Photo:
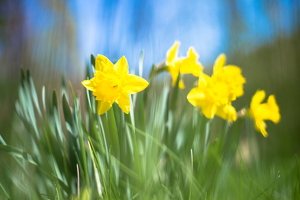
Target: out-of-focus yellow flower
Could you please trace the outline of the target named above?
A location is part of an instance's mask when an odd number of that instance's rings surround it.
[[[241,73],[241,69],[239,67],[231,65],[224,66],[226,62],[226,58],[225,54],[221,53],[216,60],[214,65],[212,79],[215,79],[215,81],[224,82],[228,85],[229,93],[229,101],[233,101],[238,97],[242,96],[244,94],[243,89],[243,85],[246,81],[244,77],[243,77]]]
[[[226,83],[215,80],[208,76],[202,73],[199,78],[199,86],[191,90],[187,97],[188,101],[194,106],[201,107],[203,114],[208,118],[212,118],[217,115],[228,121],[236,121],[236,112],[235,108],[231,105],[231,101],[228,100],[229,91],[229,87]]]
[[[231,121],[236,121],[236,110],[231,104],[236,98],[243,95],[243,84],[246,82],[244,77],[242,76],[240,67],[229,65],[225,67],[226,58],[225,54],[220,54],[216,60],[214,66],[213,71],[213,75],[210,77],[206,75],[202,72],[199,77],[199,85],[195,88],[188,94],[187,98],[190,103],[195,106],[201,107],[203,114],[208,118],[212,118],[217,115],[226,120]]]
[[[121,57],[114,66],[109,59],[102,55],[98,55],[95,62],[95,68],[96,70],[95,77],[89,80],[82,81],[82,84],[88,89],[93,92],[93,94],[98,102],[97,110],[99,115],[103,114],[110,109],[113,103],[116,102],[123,111],[128,115],[130,108],[130,100],[129,94],[133,94],[139,92],[143,90],[148,86],[148,82],[144,79],[135,75],[128,74],[128,65],[127,61],[125,57]]]
[[[266,124],[263,120],[270,120],[277,124],[278,123],[279,123],[281,117],[279,112],[279,108],[276,102],[275,97],[274,95],[270,95],[268,98],[267,103],[261,103],[265,98],[265,90],[261,90],[256,92],[252,98],[251,105],[250,103],[250,108],[247,113],[249,116],[253,118],[256,130],[262,133],[263,136],[267,138],[268,134],[266,131]]]
[[[187,53],[187,57],[178,57],[178,50],[180,43],[179,41],[175,41],[171,48],[167,51],[167,55],[166,56],[167,58],[165,63],[169,72],[172,76],[172,85],[175,86],[178,76],[179,73],[186,74],[191,73],[195,76],[199,77],[203,69],[202,65],[198,62],[199,55],[197,53],[194,49],[193,47],[190,47]],[[185,87],[182,79],[180,79],[179,84],[179,88],[182,88],[181,89]]]

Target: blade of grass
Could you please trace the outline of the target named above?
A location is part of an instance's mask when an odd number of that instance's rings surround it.
[[[40,109],[38,100],[37,95],[34,84],[32,78],[30,74],[30,73],[29,69],[27,72],[28,72],[27,76],[29,85],[31,90],[31,95],[33,99],[33,101],[40,117],[42,117],[42,115]]]
[[[58,181],[60,186],[68,193],[70,192],[70,190],[66,184],[65,186],[65,183],[57,177],[51,174],[50,174],[45,170],[39,166],[36,162],[32,160],[32,156],[24,151],[17,148],[6,145],[0,145],[0,150],[2,150],[10,154],[14,157],[16,162],[22,170],[27,176],[27,178],[31,178],[29,179],[33,181],[33,178],[29,175],[27,171],[19,161],[16,157],[22,158],[23,159],[27,161],[31,164],[36,166],[36,167],[53,181],[55,182],[56,178]]]
[[[96,182],[98,194],[101,198],[103,198],[102,194],[101,183],[99,177],[98,171],[95,163],[95,158],[94,158],[90,142],[88,141],[87,140],[89,152],[90,153],[90,157],[91,157],[94,170],[94,176],[96,180]]]
[[[4,188],[0,182],[0,198],[3,199],[1,198],[6,199],[4,198],[8,199],[11,199],[8,193]]]
[[[134,160],[135,168],[137,171],[140,177],[141,176],[142,176],[140,161],[139,154],[139,149],[137,144],[137,140],[135,132],[135,129],[132,129],[132,131],[130,131],[132,135],[133,143]],[[132,120],[130,115],[125,114],[125,119],[127,123],[128,126],[128,123],[131,127]]]
[[[206,156],[209,145],[210,136],[211,130],[212,119],[208,119],[205,125],[205,133],[204,148],[204,156]]]
[[[112,177],[111,162],[111,147],[110,145],[109,152],[109,199],[113,199],[111,197],[111,178],[112,180],[111,176]]]
[[[279,172],[281,171],[278,171],[273,185],[270,197],[269,199],[271,199],[274,191],[275,184],[278,178],[280,178]]]
[[[131,128],[136,130],[136,134],[137,133],[144,136],[149,138],[151,140],[158,146],[161,148],[181,166],[187,174],[189,176],[191,176],[191,173],[189,169],[180,159],[177,155],[168,148],[167,147],[167,146],[161,143],[156,139],[154,138],[150,135],[145,133],[129,124],[128,124]],[[198,187],[196,187],[202,196],[204,194],[203,190],[201,186],[195,178],[196,177],[192,176],[193,178],[194,184]]]
[[[109,127],[109,134],[111,135],[112,143],[112,151],[116,158],[119,158],[120,154],[119,144],[119,140],[117,130],[115,118],[113,108],[112,106],[107,112],[108,123]]]
[[[109,152],[108,148],[112,143],[111,135],[108,133],[110,133],[108,124],[106,116],[106,113],[102,115],[100,115],[100,119],[98,114],[98,123],[100,128],[102,128],[103,138],[105,144],[105,148],[107,153],[107,160],[109,160],[108,152]]]
[[[76,115],[77,115],[77,119],[76,123],[79,131],[79,142],[81,154],[83,165],[85,177],[86,182],[88,189],[90,189],[90,185],[88,171],[86,155],[84,144],[83,135],[81,125],[81,121],[78,107],[77,106],[77,102],[76,98],[71,82],[69,82],[69,84],[72,94],[75,107]]]
[[[106,184],[104,183],[106,183],[105,178],[103,174],[101,166],[97,155],[94,148],[91,138],[88,136],[89,141],[91,145],[91,147],[93,151],[95,157],[97,161],[98,166],[102,180],[104,188],[105,196],[109,196],[107,194]]]

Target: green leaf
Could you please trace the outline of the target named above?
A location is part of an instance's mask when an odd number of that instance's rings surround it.
[[[58,181],[59,185],[68,193],[69,193],[69,187],[61,180],[57,177],[53,175],[46,170],[44,169],[33,160],[31,155],[26,152],[14,147],[7,145],[0,145],[0,150],[4,151],[10,154],[14,157],[18,157],[23,159],[27,161],[31,164],[34,165],[43,173],[49,178],[53,181],[59,180]],[[19,161],[20,160],[15,159],[15,160],[25,174],[32,179],[26,170],[23,166]]]
[[[142,50],[141,53],[139,61],[139,76],[142,77],[143,75],[143,68],[144,54],[144,50]]]
[[[191,171],[180,158],[165,145],[163,144],[159,141],[151,136],[152,135],[147,134],[140,130],[136,128],[129,124],[128,125],[128,126],[137,131],[135,132],[145,137],[147,137],[159,147],[163,150],[174,160],[182,167],[184,174],[185,172],[187,177],[192,177],[194,187],[195,185],[199,193],[202,197],[204,194],[204,193],[203,189],[199,183],[191,173],[192,173]]]
[[[84,142],[82,129],[81,124],[81,118],[78,107],[79,106],[77,103],[77,99],[74,92],[71,82],[69,82],[69,85],[72,93],[75,110],[74,114],[75,118],[76,127],[78,131],[78,136],[81,156],[81,160],[82,160],[85,177],[86,183],[88,188],[90,189],[90,183],[88,173],[87,161],[86,157],[85,148]]]
[[[85,77],[91,79],[92,77],[92,75],[90,71],[88,63],[86,63],[86,73]]]
[[[26,82],[26,78],[23,68],[21,68],[21,83],[23,87],[24,85],[25,80]]]
[[[180,94],[179,83],[181,78],[181,74],[179,73],[177,78],[175,87],[173,88],[173,92],[171,98],[170,109],[174,112],[176,112],[178,106],[179,92]]]
[[[63,111],[65,119],[65,120],[68,124],[70,127],[71,128],[75,127],[74,126],[73,118],[72,115],[67,99],[65,94],[63,94],[62,105],[63,103]]]
[[[92,53],[91,55],[91,66],[92,64],[95,68],[95,57]]]
[[[92,151],[91,145],[88,140],[88,147],[89,151],[93,166],[94,170],[94,175],[96,182],[96,186],[98,193],[98,195],[102,198],[103,198],[102,193],[102,188],[101,183],[99,177],[98,171],[96,165],[95,159]]]
[[[139,176],[143,175],[142,174],[141,170],[141,166],[139,154],[139,150],[136,136],[134,128],[130,129],[127,127],[127,129],[129,130],[127,130],[130,135],[131,136],[127,138],[133,139],[132,140],[133,146],[134,160],[134,165],[135,171],[137,171]],[[127,123],[127,126],[128,126],[129,125],[133,127],[132,124],[132,119],[130,115],[129,114],[125,114],[125,119]]]
[[[20,149],[16,148],[12,146],[6,145],[1,144],[0,146],[0,150],[4,151],[8,153],[17,157],[18,157],[22,158],[26,160],[32,164],[37,166],[38,164],[32,159],[31,155],[30,155],[24,151]]]
[[[27,82],[30,83],[30,80],[31,74],[29,69],[27,69],[27,75],[26,79],[27,77]]]
[[[107,192],[106,185],[105,177],[104,177],[100,163],[97,155],[93,145],[92,142],[91,138],[88,136],[89,141],[95,157],[97,161],[98,166],[102,180],[102,184],[103,182],[105,196],[107,196]]]
[[[53,110],[54,108],[58,109],[58,105],[57,98],[56,90],[54,88],[52,98],[52,104]]]
[[[237,150],[239,140],[243,124],[244,124],[245,118],[238,118],[233,124],[231,128],[231,130],[228,135],[229,136],[227,141],[224,147],[224,157],[228,159],[228,161],[232,162],[234,157]]]
[[[45,90],[45,86],[43,84],[42,91],[42,101],[43,105],[44,113],[46,113],[46,101],[45,92],[46,94]]]
[[[34,103],[40,117],[42,117],[39,105],[39,103],[37,95],[34,84],[33,80],[30,74],[30,72],[28,69],[27,74],[28,83],[30,87],[31,93],[33,100]]]
[[[0,199],[11,199],[8,193],[4,188],[0,182]]]
[[[120,153],[119,144],[119,140],[117,131],[116,122],[114,114],[113,107],[111,107],[107,112],[107,116],[109,129],[109,133],[108,133],[111,137],[111,142],[113,154],[116,158],[119,158]]]

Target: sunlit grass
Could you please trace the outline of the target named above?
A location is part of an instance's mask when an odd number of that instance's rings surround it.
[[[80,97],[75,94],[71,81],[67,84],[62,80],[63,92],[62,99],[58,99],[57,91],[48,91],[43,87],[42,96],[38,96],[29,70],[26,75],[23,71],[19,88],[19,98],[16,103],[17,116],[14,121],[14,130],[11,135],[11,144],[7,144],[0,135],[0,149],[5,157],[1,158],[0,198],[5,199],[165,199],[300,199],[299,177],[300,171],[299,158],[282,161],[274,160],[274,162],[261,160],[258,155],[257,140],[265,139],[255,132],[253,123],[251,119],[240,117],[234,122],[228,122],[220,118],[207,119],[201,112],[187,101],[180,101],[183,91],[179,89],[179,77],[174,87],[168,82],[156,82],[155,76],[168,69],[154,65],[150,74],[148,88],[140,93],[131,95],[129,114],[125,114],[115,103],[106,113],[98,116],[96,98],[86,89],[84,107]],[[91,64],[87,71],[86,77],[90,78],[95,65],[95,59],[92,55]]]

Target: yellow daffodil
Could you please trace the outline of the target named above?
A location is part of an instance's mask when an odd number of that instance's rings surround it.
[[[130,108],[130,94],[134,94],[143,90],[148,86],[148,82],[142,78],[128,73],[128,65],[127,61],[125,57],[121,57],[114,66],[109,59],[102,55],[98,55],[95,62],[95,71],[96,69],[95,77],[89,80],[82,81],[82,84],[88,89],[93,92],[93,94],[98,102],[97,110],[99,115],[103,114],[110,109],[113,103],[116,102],[123,111],[128,115]]]
[[[242,96],[244,92],[243,91],[243,85],[246,81],[244,77],[243,77],[241,73],[241,69],[239,67],[231,65],[224,66],[226,62],[226,58],[225,54],[220,54],[216,60],[214,65],[212,79],[216,79],[216,81],[224,82],[228,85],[229,91],[229,101],[233,101],[238,97]]]
[[[215,62],[213,70],[213,75],[210,77],[201,72],[199,79],[198,87],[194,88],[188,95],[187,98],[190,103],[195,106],[201,107],[203,114],[208,118],[212,118],[217,115],[226,120],[231,121],[236,121],[236,110],[231,104],[236,98],[243,95],[243,84],[246,82],[244,77],[242,76],[240,67],[229,65],[225,66],[226,58],[225,53],[218,56]]]
[[[175,41],[175,42],[172,46],[167,52],[166,58],[167,56],[167,58],[165,63],[169,72],[172,76],[172,85],[175,86],[178,76],[179,73],[186,74],[191,73],[195,76],[199,77],[203,69],[202,65],[197,61],[199,57],[197,53],[194,49],[193,47],[190,47],[187,53],[187,57],[178,57],[178,50],[180,43],[181,42]],[[179,84],[179,88],[182,88],[181,89],[185,87],[182,79],[180,79]]]
[[[256,92],[252,98],[251,105],[250,103],[250,108],[247,113],[249,116],[253,118],[256,130],[262,133],[263,136],[267,138],[268,134],[266,131],[266,124],[263,120],[270,120],[277,124],[278,123],[279,123],[281,117],[279,112],[279,108],[276,102],[275,97],[274,95],[270,95],[268,98],[267,103],[261,103],[265,98],[265,90],[261,90]]]
[[[228,121],[236,121],[236,109],[232,106],[230,101],[228,101],[228,95],[230,88],[227,84],[223,82],[217,81],[206,75],[202,73],[199,78],[199,86],[191,90],[187,97],[188,101],[194,106],[201,107],[203,114],[208,118],[212,118],[217,115]]]

